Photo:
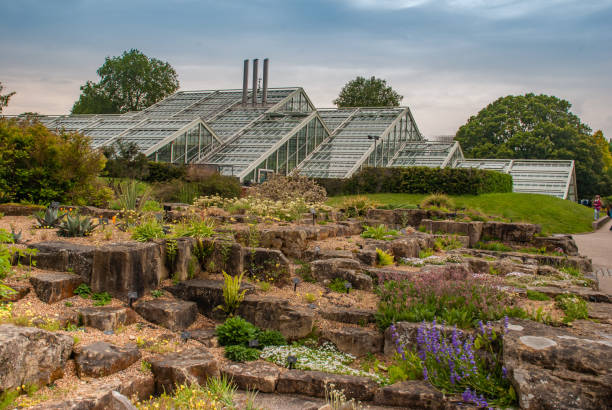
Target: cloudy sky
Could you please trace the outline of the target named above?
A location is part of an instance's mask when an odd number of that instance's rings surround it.
[[[79,86],[89,80],[98,80],[95,72],[106,56],[113,56],[131,48],[139,49],[149,56],[170,62],[177,70],[182,90],[229,88],[240,88],[243,58],[270,57],[270,86],[303,86],[317,106],[328,107],[345,83],[357,75],[382,77],[404,97],[402,104],[410,106],[422,132],[426,135],[454,134],[458,127],[485,105],[501,96],[528,92],[552,94],[570,101],[575,112],[594,129],[602,129],[609,139],[612,133],[612,0],[214,0],[0,0],[0,80],[7,90],[17,92],[5,112],[11,114],[32,111],[48,114],[68,113],[79,94]]]

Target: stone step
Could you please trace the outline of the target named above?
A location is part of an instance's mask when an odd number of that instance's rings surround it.
[[[240,363],[231,362],[222,366],[220,370],[221,375],[224,375],[233,380],[237,387],[244,390],[257,390],[266,393],[271,393],[275,392],[280,372],[279,368],[273,364],[261,361]]]
[[[194,383],[205,385],[208,378],[220,376],[218,363],[210,352],[205,347],[197,349],[190,349],[180,352],[172,353],[157,357],[150,360],[151,368],[155,378],[156,393],[168,392],[167,393],[173,392],[177,385],[185,384],[188,385]]]
[[[167,328],[174,331],[179,331],[187,328],[196,320],[198,311],[196,303],[182,300],[166,299],[153,299],[151,300],[141,300],[136,302],[133,306],[135,311],[148,321]]]
[[[357,327],[340,327],[338,328],[324,329],[321,333],[321,338],[332,342],[339,350],[353,355],[359,357],[364,356],[369,353],[374,354],[383,353],[384,338],[383,334],[375,330],[366,329]]]
[[[528,290],[537,291],[546,295],[552,298],[554,298],[559,295],[566,294],[574,294],[590,302],[607,303],[612,303],[612,295],[588,288],[579,287],[561,288],[549,286],[545,286],[541,287],[527,287]]]
[[[102,377],[107,376],[127,368],[140,359],[141,354],[136,345],[119,346],[105,342],[99,341],[85,346],[79,346],[75,351],[75,361],[77,374],[80,378],[87,377]]]
[[[81,324],[84,326],[95,328],[102,331],[108,331],[113,330],[120,326],[128,324],[133,322],[133,320],[134,313],[131,309],[123,307],[101,306],[98,307],[94,306],[92,307],[76,308]]]
[[[38,298],[42,301],[48,303],[54,303],[73,296],[74,294],[74,290],[83,282],[81,277],[77,275],[67,273],[51,272],[46,273],[41,273],[30,277],[30,282]]]
[[[277,385],[277,392],[284,394],[301,394],[314,397],[325,397],[325,387],[333,383],[335,390],[342,390],[347,399],[353,399],[361,401],[371,401],[377,388],[377,384],[372,380],[366,377],[334,374],[315,371],[289,370],[280,374]]]
[[[321,308],[318,310],[319,315],[325,319],[338,322],[359,325],[363,325],[375,322],[375,310],[364,310],[330,306]]]

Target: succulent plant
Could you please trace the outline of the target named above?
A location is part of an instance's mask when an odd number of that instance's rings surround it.
[[[73,215],[67,214],[65,220],[62,220],[58,226],[58,235],[68,237],[75,237],[86,236],[90,235],[93,231],[98,225],[93,223],[91,218],[86,216]]]
[[[48,207],[44,213],[42,211],[34,214],[37,220],[39,228],[48,229],[54,228],[58,226],[60,222],[64,217],[64,214],[60,213],[58,209],[54,207]]]

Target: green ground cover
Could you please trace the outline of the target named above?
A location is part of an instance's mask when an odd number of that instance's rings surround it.
[[[541,224],[543,232],[550,233],[571,233],[590,232],[592,228],[591,224],[593,216],[591,209],[573,202],[546,195],[517,193],[494,193],[475,196],[451,196],[457,208],[467,208],[478,209],[488,215],[498,215],[515,222],[527,222]],[[386,205],[397,207],[415,208],[428,194],[414,194],[386,193],[384,194],[368,194],[364,195],[371,199]],[[352,196],[337,196],[329,199],[327,203],[333,206],[340,206],[345,198]]]

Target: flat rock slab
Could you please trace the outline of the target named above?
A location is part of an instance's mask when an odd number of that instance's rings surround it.
[[[25,285],[8,285],[9,287],[15,291],[15,292],[8,296],[4,297],[0,297],[0,301],[15,302],[20,300],[24,298],[30,291],[30,287],[29,287]]]
[[[155,378],[156,391],[160,393],[165,391],[170,392],[174,391],[176,385],[185,384],[197,383],[201,385],[205,385],[208,378],[213,377],[218,377],[220,373],[218,364],[214,357],[205,347],[197,349],[191,349],[158,357],[150,360],[151,368]]]
[[[407,409],[421,409],[442,410],[446,408],[443,394],[432,386],[429,382],[420,380],[410,380],[383,387],[377,390],[375,395],[374,402],[382,405],[395,406]]]
[[[315,371],[289,370],[280,374],[277,385],[277,393],[302,394],[314,397],[325,397],[325,386],[332,384],[336,390],[343,391],[347,399],[354,399],[362,401],[369,401],[373,399],[376,390],[378,386],[373,380],[365,377],[333,374]]]
[[[38,298],[42,301],[48,303],[54,303],[73,296],[74,294],[74,290],[83,282],[81,277],[73,274],[54,272],[50,272],[48,273],[43,273],[30,277],[30,282]]]
[[[337,307],[325,307],[320,310],[319,313],[324,319],[345,323],[359,325],[363,325],[375,322],[375,310],[365,310]]]
[[[557,328],[530,321],[512,320],[508,332],[503,336],[504,350],[504,365],[508,370],[509,377],[518,395],[520,408],[526,409],[559,408],[601,409],[608,407],[612,400],[612,326],[584,321],[577,321],[576,328]]]
[[[189,331],[189,338],[194,340],[200,343],[206,347],[213,348],[218,346],[216,331],[214,328],[209,328],[207,329],[196,329]]]
[[[369,353],[375,354],[383,352],[384,339],[383,334],[377,331],[361,328],[349,327],[334,328],[326,329],[322,332],[321,337],[334,343],[341,351],[357,356],[363,356]]]
[[[89,345],[84,346],[75,351],[75,360],[77,373],[79,377],[101,377],[109,375],[125,369],[140,359],[141,354],[135,345],[128,345],[123,347],[104,342],[95,342]]]
[[[200,313],[204,315],[211,315],[216,308],[224,303],[223,294],[223,288],[224,280],[193,279],[181,282],[174,286],[165,288],[176,297],[183,300],[196,302]],[[253,285],[246,283],[241,283],[240,291],[246,291],[246,296],[252,293],[256,290]]]
[[[588,306],[589,318],[597,320],[603,323],[612,324],[612,304],[606,303],[589,303]]]
[[[573,287],[569,288],[561,288],[550,286],[544,287],[528,287],[527,289],[536,291],[543,293],[552,298],[554,298],[558,295],[565,294],[574,294],[590,302],[603,303],[612,303],[612,296],[605,293],[588,288]]]
[[[255,390],[266,393],[271,393],[275,391],[280,372],[278,367],[270,363],[255,361],[257,362],[237,363],[231,363],[224,366],[220,369],[221,375],[225,375],[232,380],[241,390]]]
[[[0,391],[13,389],[24,384],[46,385],[63,376],[63,370],[72,351],[74,342],[71,336],[54,333],[36,328],[7,325],[0,325]]]
[[[138,301],[134,306],[135,311],[145,319],[151,322],[167,328],[174,331],[179,331],[188,327],[196,320],[198,311],[196,303],[182,300],[155,299]]]
[[[95,328],[104,331],[112,330],[127,323],[128,319],[128,308],[121,307],[102,306],[98,307],[86,307],[77,309],[81,323],[84,326]]]

